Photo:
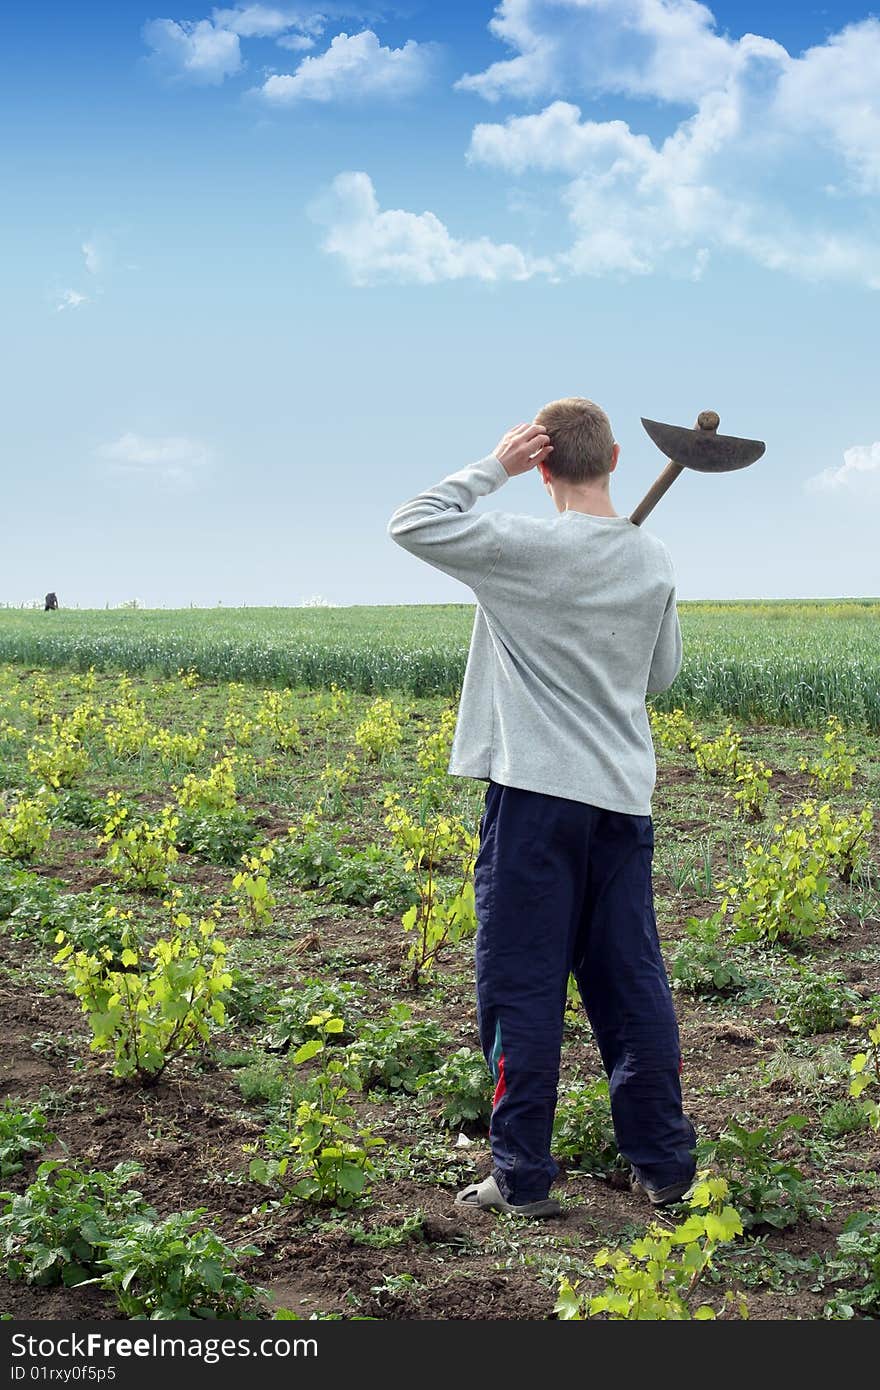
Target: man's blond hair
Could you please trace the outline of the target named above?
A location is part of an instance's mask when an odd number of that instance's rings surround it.
[[[608,417],[600,407],[588,399],[577,397],[567,397],[548,403],[536,414],[535,423],[544,427],[554,449],[547,459],[547,466],[554,477],[578,484],[610,474],[615,441]]]

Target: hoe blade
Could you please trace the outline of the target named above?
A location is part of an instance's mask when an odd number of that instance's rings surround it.
[[[708,473],[734,471],[751,465],[763,455],[766,447],[764,442],[722,435],[709,430],[683,428],[643,418],[641,422],[648,435],[666,458],[680,466]]]

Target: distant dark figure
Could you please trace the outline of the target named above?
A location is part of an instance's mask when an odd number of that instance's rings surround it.
[[[54,592],[49,592],[45,597],[45,602],[44,611],[53,611],[59,608],[57,596]]]

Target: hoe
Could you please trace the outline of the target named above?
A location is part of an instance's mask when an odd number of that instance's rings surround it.
[[[653,509],[685,468],[706,473],[720,473],[742,469],[757,461],[765,453],[765,443],[758,441],[717,434],[720,418],[713,410],[700,413],[693,429],[666,424],[643,418],[641,422],[650,438],[669,461],[646,495],[633,511],[629,519],[634,525],[640,525]]]

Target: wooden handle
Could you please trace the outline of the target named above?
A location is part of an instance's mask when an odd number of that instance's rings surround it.
[[[633,525],[640,525],[650,513],[682,472],[683,466],[670,461],[648,492],[631,514],[629,519]],[[703,411],[698,415],[694,428],[712,433],[716,432],[720,423],[720,416],[715,411]]]
[[[631,514],[629,520],[635,525],[640,525],[661,499],[683,471],[683,467],[671,461],[656,480],[649,491]]]

